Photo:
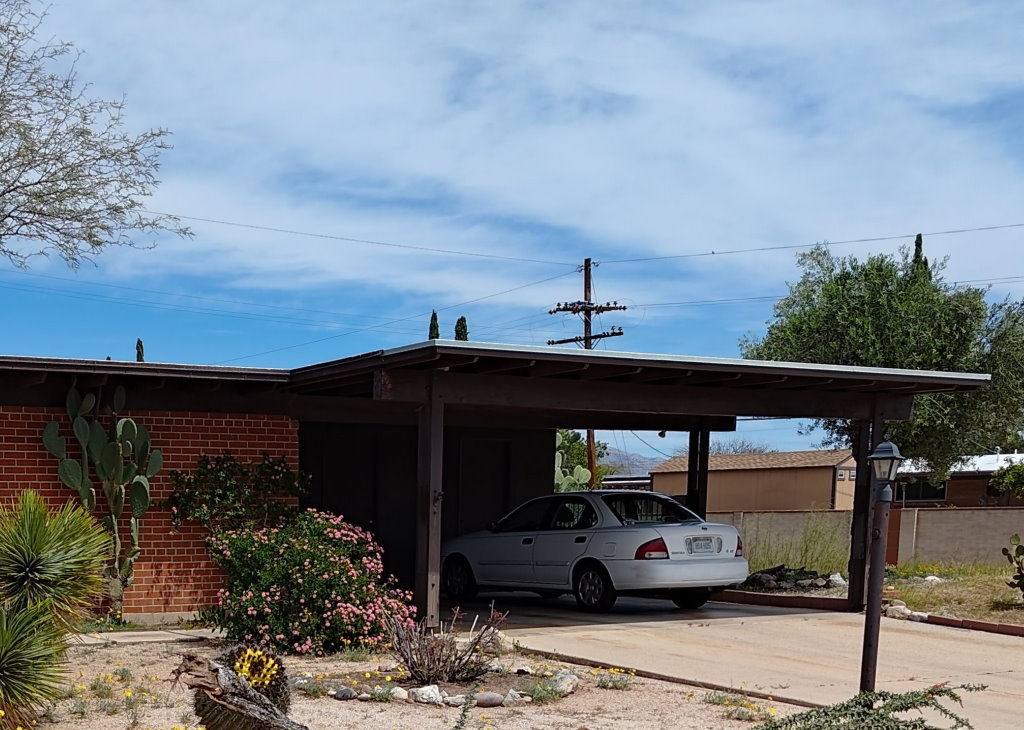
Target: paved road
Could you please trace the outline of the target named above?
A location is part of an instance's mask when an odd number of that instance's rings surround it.
[[[668,602],[621,597],[612,613],[595,616],[577,612],[571,598],[540,599],[524,594],[494,594],[463,607],[469,614],[486,612],[488,601],[493,599],[498,610],[509,611],[507,633],[526,648],[588,659],[609,666],[631,667],[695,682],[753,689],[776,696],[824,704],[840,701],[855,695],[858,690],[864,616],[857,614],[713,603],[698,611],[678,612]],[[944,682],[987,684],[988,691],[965,695],[963,713],[978,730],[1016,730],[1024,726],[1024,638],[999,635],[882,618],[877,679],[878,690],[905,691]]]

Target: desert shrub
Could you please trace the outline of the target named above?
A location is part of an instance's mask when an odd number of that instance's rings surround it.
[[[1022,545],[1019,535],[1015,534],[1010,538],[1010,546],[1002,548],[1002,553],[1006,558],[1015,572],[1011,580],[1005,582],[1007,586],[1021,591],[1024,597],[1024,545]]]
[[[187,520],[193,520],[212,531],[276,526],[297,514],[299,509],[289,502],[289,498],[296,498],[305,492],[308,480],[305,475],[291,468],[284,457],[275,458],[264,452],[260,462],[241,462],[229,451],[220,456],[201,455],[195,469],[189,474],[173,470],[169,476],[174,489],[171,495],[162,505],[171,508],[174,525],[179,527]]]
[[[225,588],[220,591],[220,625],[232,641],[256,642],[284,653],[307,654],[333,653],[351,646],[378,646],[386,640],[385,616],[393,616],[402,621],[411,620],[413,609],[407,605],[412,595],[393,588],[393,579],[384,575],[381,549],[366,530],[346,523],[342,517],[310,509],[280,527],[218,532],[207,539],[214,560],[226,573]]]
[[[54,618],[68,627],[81,620],[103,590],[102,574],[110,538],[84,509],[70,502],[52,514],[36,492],[24,491],[15,506],[0,506],[0,598],[7,611],[17,612],[32,604],[47,603]]]
[[[0,729],[6,730],[18,727],[31,728],[34,718],[62,693],[64,656],[67,645],[63,632],[55,621],[47,602],[28,606],[17,611],[0,610]]]
[[[881,730],[927,730],[937,727],[928,723],[920,713],[926,709],[945,720],[943,726],[954,730],[958,728],[969,729],[973,727],[968,720],[951,711],[939,701],[944,699],[962,705],[958,690],[968,692],[984,690],[984,685],[949,686],[941,684],[922,689],[900,693],[884,692],[864,692],[849,700],[825,707],[817,708],[782,718],[775,718],[757,726],[754,730],[820,730],[826,728],[877,728]]]
[[[79,506],[71,504],[51,513],[37,493],[25,491],[15,505],[0,507],[0,729],[29,727],[64,690],[61,686],[69,626],[81,618],[103,592],[102,574],[109,541],[105,531]]]
[[[492,607],[491,614],[477,632],[472,630],[466,642],[459,642],[457,624],[463,616],[457,607],[448,623],[442,622],[438,630],[428,629],[423,620],[415,624],[398,616],[386,617],[386,624],[393,651],[411,677],[423,684],[434,684],[440,682],[462,682],[474,679],[487,672],[491,660],[482,650],[500,638],[500,628],[504,623],[506,615],[496,611]]]

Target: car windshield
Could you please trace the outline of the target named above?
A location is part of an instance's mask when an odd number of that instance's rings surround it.
[[[603,497],[605,503],[623,524],[702,522],[701,518],[674,500],[669,498],[648,493],[622,494],[607,495]]]

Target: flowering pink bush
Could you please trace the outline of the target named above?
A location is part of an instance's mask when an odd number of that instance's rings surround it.
[[[412,596],[393,587],[393,579],[384,577],[381,550],[367,531],[344,522],[342,517],[309,509],[284,526],[259,530],[239,530],[216,533],[207,539],[215,561],[227,573],[226,586],[220,593],[219,624],[233,641],[261,643],[282,653],[325,655],[351,646],[375,646],[386,641],[385,616],[391,616],[411,624],[414,611],[408,604]]]

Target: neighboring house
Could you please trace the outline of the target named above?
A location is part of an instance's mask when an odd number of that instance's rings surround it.
[[[1014,453],[969,456],[965,463],[953,470],[945,481],[933,482],[931,473],[919,462],[909,461],[904,463],[897,476],[893,503],[898,506],[926,507],[930,506],[979,507],[1024,506],[1024,502],[1007,493],[998,493],[988,485],[994,472],[1001,468],[1024,461],[1024,454]]]
[[[856,465],[850,450],[809,450],[804,451],[731,454],[711,454],[709,458],[708,483],[708,512],[824,509],[852,510]],[[685,496],[687,489],[688,456],[671,457],[651,471],[653,490],[674,496]]]

